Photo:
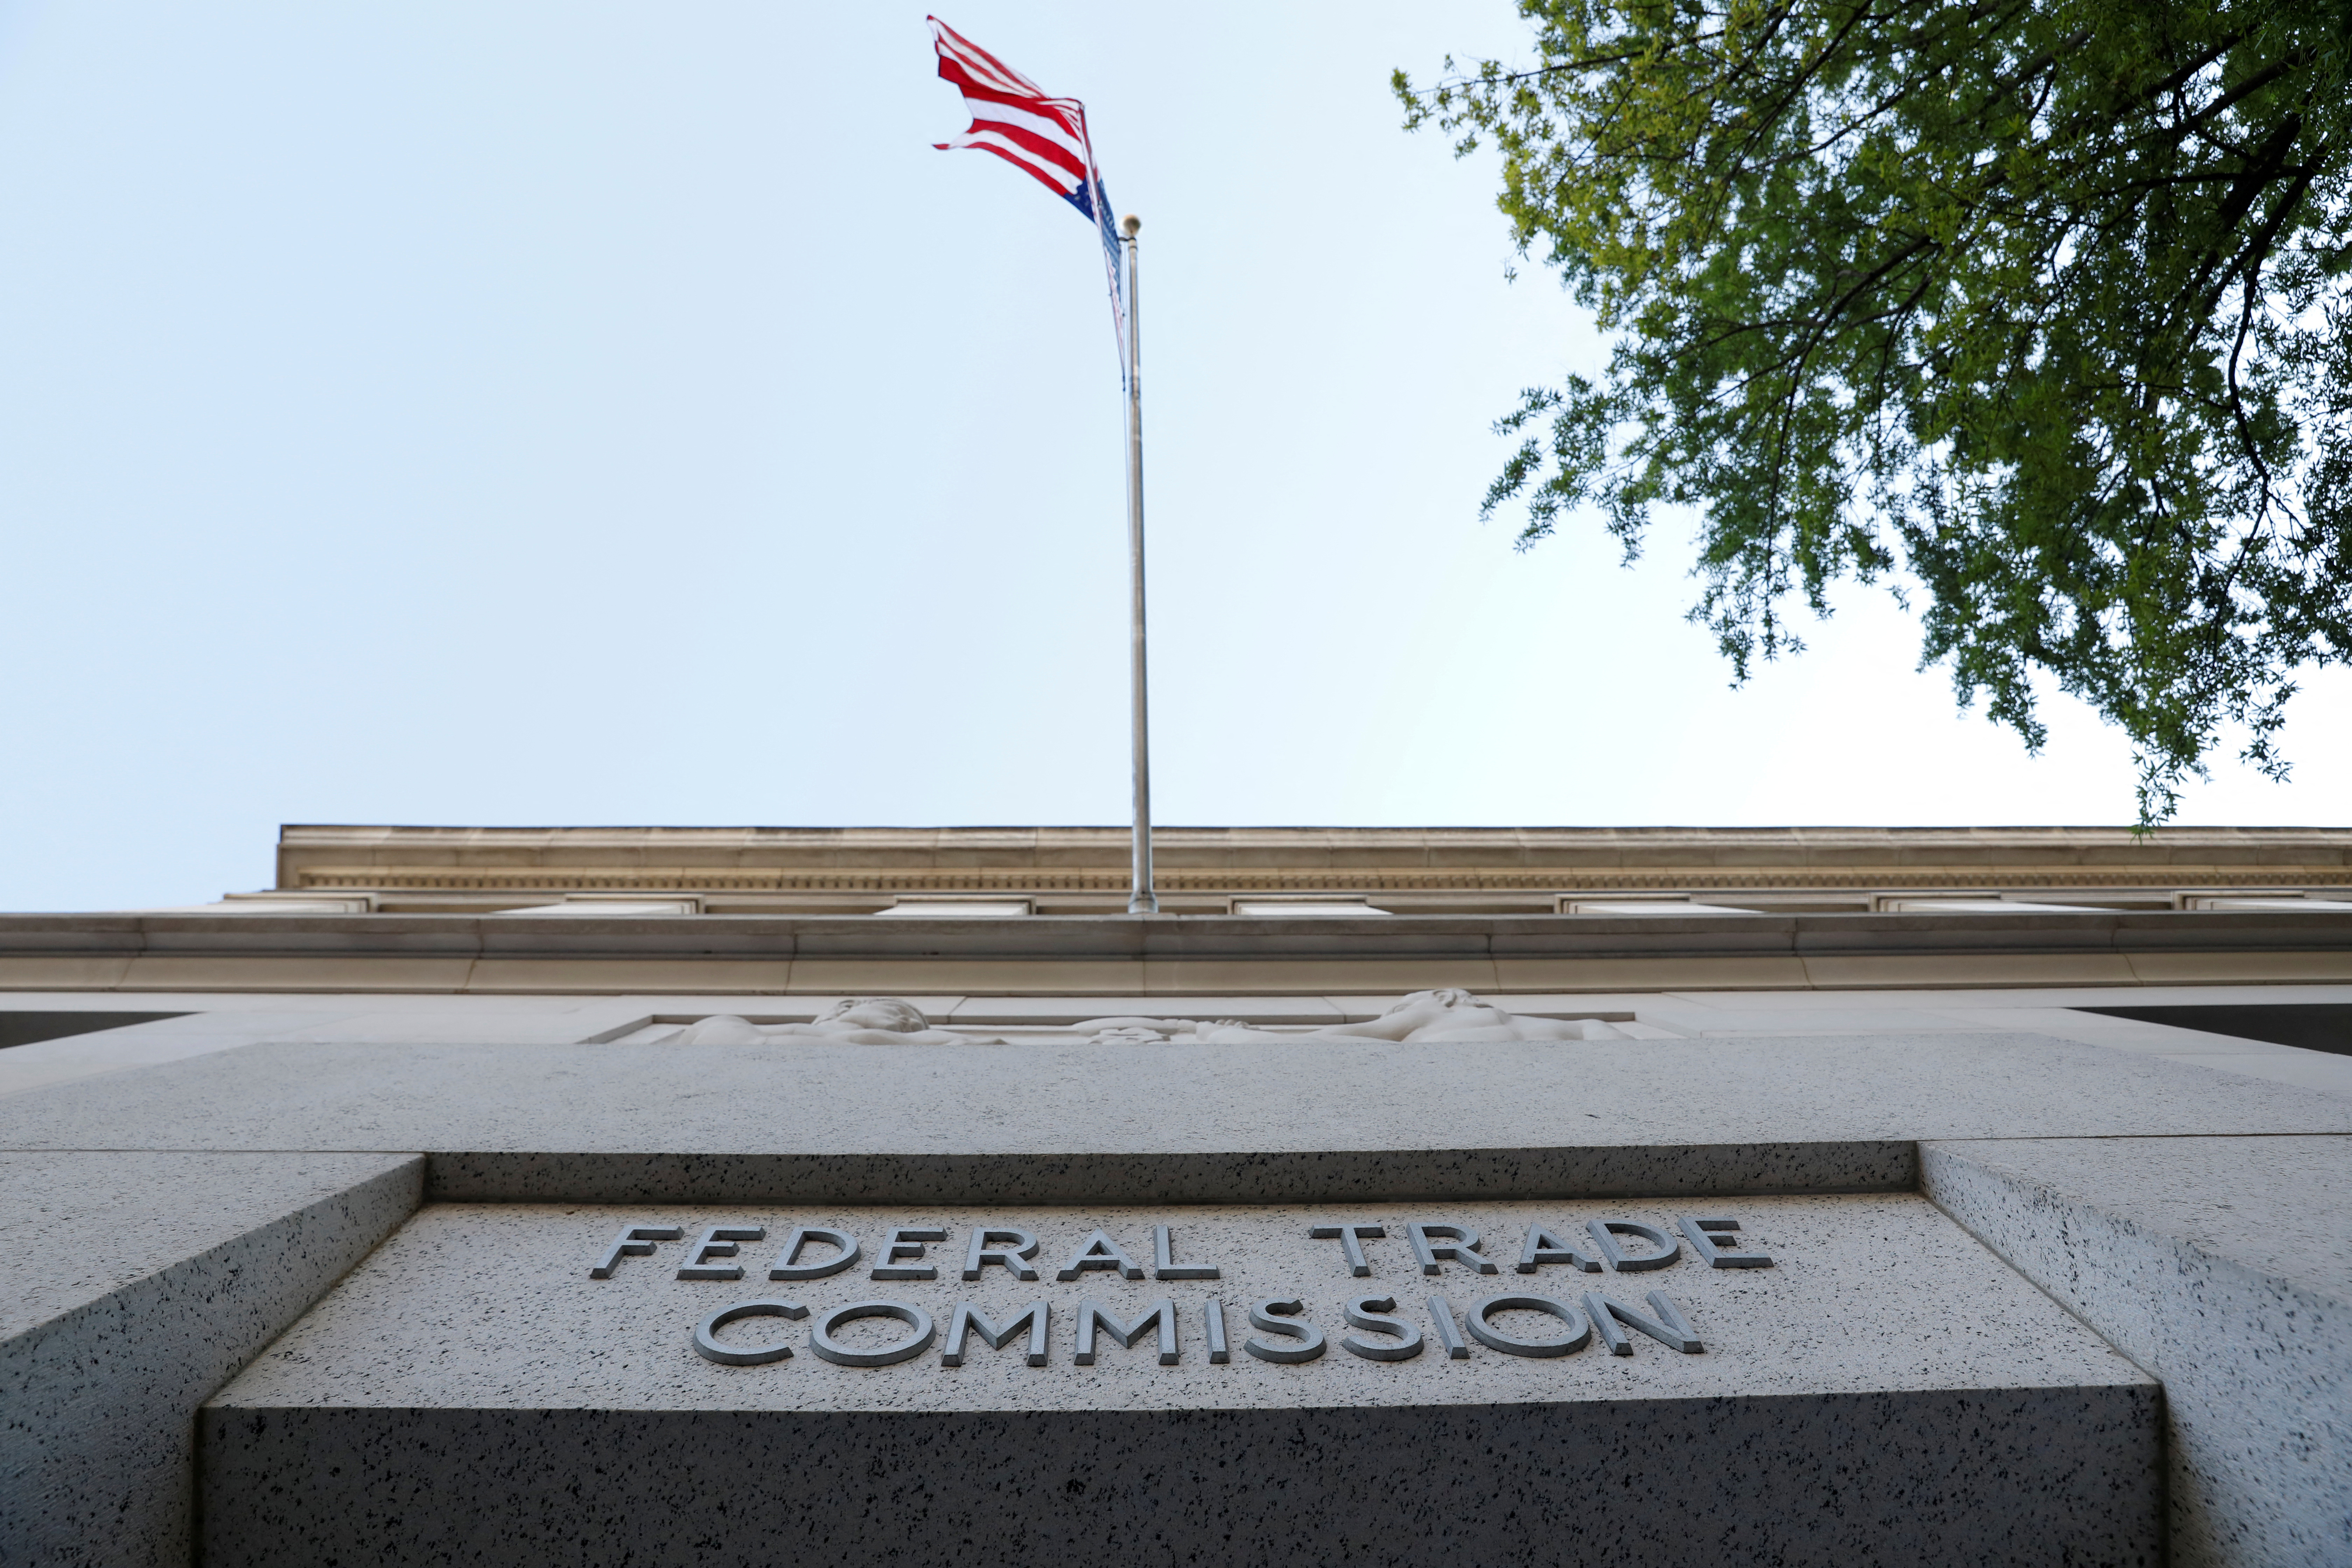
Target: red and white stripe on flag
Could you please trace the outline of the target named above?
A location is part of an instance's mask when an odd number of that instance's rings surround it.
[[[953,141],[933,141],[935,148],[976,148],[1028,173],[1091,219],[1091,158],[1087,153],[1087,106],[1074,99],[1058,99],[934,16],[926,17],[931,26],[931,43],[939,51],[939,75],[964,96],[964,107],[971,110],[971,128]]]
[[[990,153],[1025,171],[1066,201],[1095,226],[1101,244],[1123,376],[1127,371],[1127,322],[1119,239],[1112,221],[1108,195],[1093,154],[1083,103],[1074,99],[1051,97],[1037,84],[934,17],[926,17],[933,35],[940,77],[959,89],[973,121],[961,138],[933,145],[942,150],[969,149]]]
[[[1049,96],[1041,87],[934,17],[928,17],[938,57],[940,77],[958,87],[973,119],[969,130],[956,140],[933,144],[942,150],[966,148],[989,152],[1024,170],[1091,218],[1101,221],[1093,198],[1094,175],[1083,106],[1077,100]]]

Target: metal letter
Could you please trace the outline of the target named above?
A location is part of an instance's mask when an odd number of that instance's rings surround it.
[[[1727,1218],[1700,1218],[1685,1215],[1677,1217],[1677,1226],[1692,1244],[1695,1253],[1702,1262],[1717,1268],[1774,1267],[1773,1260],[1767,1255],[1758,1252],[1737,1252],[1724,1249],[1716,1245],[1722,1234],[1737,1232],[1741,1228],[1738,1220]]]
[[[970,1303],[959,1303],[953,1312],[942,1355],[942,1363],[951,1367],[963,1365],[966,1331],[977,1333],[992,1349],[1000,1349],[1026,1325],[1029,1332],[1025,1363],[1034,1368],[1047,1365],[1047,1337],[1050,1310],[1047,1300],[1034,1301],[1000,1329]]]
[[[890,1300],[866,1300],[835,1308],[824,1314],[812,1331],[811,1347],[819,1357],[840,1366],[877,1367],[909,1360],[929,1347],[936,1333],[931,1318],[918,1306]],[[912,1331],[908,1336],[897,1343],[872,1350],[853,1349],[840,1344],[833,1336],[843,1324],[866,1317],[890,1317],[908,1323]]]
[[[1655,1320],[1626,1308],[1598,1293],[1587,1293],[1582,1297],[1584,1310],[1612,1353],[1630,1356],[1633,1352],[1631,1341],[1617,1325],[1620,1321],[1675,1349],[1688,1353],[1700,1353],[1704,1347],[1683,1315],[1662,1291],[1650,1291],[1646,1299],[1658,1316]]]
[[[1144,1279],[1144,1271],[1130,1261],[1102,1230],[1095,1230],[1057,1275],[1058,1279],[1065,1282],[1077,1279],[1083,1272],[1091,1269],[1114,1269],[1132,1281]]]
[[[1478,1254],[1479,1237],[1475,1230],[1458,1225],[1414,1222],[1406,1226],[1412,1248],[1425,1276],[1440,1274],[1440,1259],[1448,1258],[1480,1273],[1497,1273],[1498,1266]]]
[[[1384,1315],[1394,1312],[1396,1303],[1392,1296],[1362,1296],[1346,1304],[1345,1319],[1352,1326],[1395,1337],[1379,1342],[1361,1341],[1351,1334],[1341,1336],[1340,1347],[1364,1359],[1398,1363],[1422,1354],[1424,1342],[1421,1331],[1400,1318]]]
[[[1427,1299],[1427,1304],[1438,1331],[1441,1342],[1445,1349],[1449,1359],[1467,1359],[1469,1352],[1460,1335],[1449,1300],[1444,1296],[1433,1296]]]
[[[1177,1265],[1173,1263],[1171,1226],[1165,1225],[1154,1226],[1155,1266],[1152,1278],[1160,1280],[1181,1279],[1214,1279],[1222,1277],[1219,1268],[1213,1265]]]
[[[717,1329],[741,1318],[770,1316],[795,1319],[806,1317],[808,1309],[799,1303],[780,1300],[754,1300],[722,1308],[701,1321],[693,1332],[692,1348],[706,1360],[723,1365],[759,1365],[788,1359],[793,1352],[788,1343],[761,1348],[735,1348],[719,1342],[715,1336]]]
[[[1274,1363],[1302,1363],[1320,1357],[1327,1348],[1324,1333],[1312,1324],[1291,1317],[1303,1311],[1303,1303],[1297,1299],[1268,1298],[1253,1304],[1249,1315],[1252,1324],[1260,1330],[1302,1342],[1293,1345],[1274,1344],[1253,1337],[1244,1342],[1244,1349],[1253,1356]]]
[[[1368,1277],[1371,1271],[1359,1238],[1385,1238],[1386,1232],[1382,1226],[1349,1226],[1322,1225],[1310,1227],[1310,1237],[1319,1239],[1338,1238],[1340,1242],[1350,1275],[1354,1277]]]
[[[966,1281],[980,1280],[983,1268],[992,1263],[1006,1268],[1020,1280],[1034,1281],[1039,1275],[1027,1260],[1034,1258],[1040,1245],[1036,1238],[1024,1231],[1003,1228],[980,1228],[973,1231],[961,1277]]]
[[[655,1251],[654,1242],[679,1240],[683,1234],[682,1227],[669,1226],[637,1226],[624,1228],[603,1258],[590,1269],[590,1278],[599,1279],[611,1278],[622,1258],[651,1256]]]
[[[687,1261],[677,1269],[676,1278],[681,1280],[731,1280],[743,1279],[744,1269],[740,1264],[712,1264],[708,1260],[713,1258],[733,1258],[740,1252],[738,1242],[764,1240],[765,1228],[755,1226],[711,1226],[689,1248]]]
[[[1590,1221],[1586,1227],[1604,1258],[1616,1272],[1629,1272],[1651,1270],[1668,1267],[1679,1258],[1680,1243],[1661,1228],[1637,1222],[1621,1220]],[[1626,1255],[1615,1239],[1615,1235],[1638,1236],[1662,1249],[1656,1256],[1638,1257]]]
[[[1213,1298],[1208,1300],[1205,1309],[1206,1338],[1210,1363],[1213,1364],[1226,1364],[1230,1363],[1222,1300]]]
[[[1551,1298],[1533,1295],[1507,1294],[1486,1297],[1474,1304],[1465,1321],[1471,1334],[1490,1348],[1513,1355],[1539,1358],[1562,1356],[1584,1347],[1592,1336],[1584,1315],[1578,1308]],[[1489,1314],[1505,1310],[1534,1310],[1550,1314],[1574,1328],[1572,1335],[1565,1341],[1537,1342],[1519,1339],[1496,1329],[1487,1321]]]
[[[920,1258],[924,1257],[924,1244],[946,1240],[946,1230],[936,1227],[898,1227],[886,1236],[884,1255],[871,1272],[871,1278],[877,1280],[930,1280],[939,1278],[936,1265],[907,1266],[897,1263],[900,1258]]]
[[[1599,1272],[1602,1269],[1600,1261],[1576,1251],[1542,1226],[1530,1226],[1515,1271],[1524,1274],[1535,1274],[1543,1265],[1568,1264],[1588,1272]]]
[[[828,1277],[854,1266],[861,1257],[860,1244],[842,1230],[820,1227],[805,1227],[793,1229],[768,1276],[771,1280],[803,1280]],[[796,1263],[801,1251],[811,1240],[838,1247],[838,1256],[822,1263],[804,1265]]]
[[[1158,1323],[1158,1362],[1164,1366],[1179,1364],[1175,1308],[1171,1300],[1161,1299],[1131,1322],[1124,1324],[1093,1300],[1082,1300],[1078,1309],[1074,1362],[1081,1366],[1096,1364],[1095,1337],[1097,1327],[1124,1348],[1131,1346],[1148,1326]]]

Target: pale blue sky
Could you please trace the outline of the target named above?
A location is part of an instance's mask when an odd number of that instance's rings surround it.
[[[965,122],[932,68],[921,8],[876,5],[86,0],[0,5],[0,909],[186,902],[266,884],[279,821],[524,824],[1116,823],[1127,812],[1123,503],[1118,387],[1092,234],[1043,188],[985,155],[929,149]],[[2126,750],[2074,704],[2053,702],[2051,748],[2037,761],[1915,668],[1916,632],[1878,597],[1855,594],[1800,658],[1735,693],[1705,634],[1684,624],[1687,524],[1667,524],[1632,573],[1590,523],[1527,556],[1475,507],[1505,447],[1487,429],[1521,386],[1598,359],[1591,331],[1540,270],[1512,283],[1489,163],[1400,131],[1387,73],[1517,43],[1506,4],[1124,6],[960,2],[946,19],[1054,90],[1086,100],[1115,202],[1143,216],[1158,816],[1166,824],[2116,823],[2132,808]],[[2288,788],[2227,762],[2187,800],[2188,822],[2343,823],[2352,794],[2351,682],[2326,678],[2297,701]]]

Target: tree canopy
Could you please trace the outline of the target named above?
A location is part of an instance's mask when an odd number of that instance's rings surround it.
[[[1435,122],[1466,152],[1489,139],[1502,153],[1502,207],[1525,254],[1538,246],[1614,342],[1606,375],[1530,391],[1499,427],[1521,438],[1485,503],[1528,502],[1523,547],[1550,534],[1567,510],[1591,502],[1633,559],[1655,505],[1699,508],[1697,620],[1712,628],[1739,680],[1758,658],[1801,647],[1787,618],[1794,598],[1826,615],[1829,585],[1845,575],[1892,586],[1923,618],[1923,664],[1948,660],[1957,690],[2038,749],[2037,671],[2125,730],[2136,750],[2140,824],[2164,821],[2229,726],[2241,726],[2248,762],[2284,778],[2280,730],[2297,671],[2352,657],[2352,3],[2104,0],[1521,0],[1536,54],[1525,69],[1479,60],[1423,89],[1396,74],[1409,127]]]

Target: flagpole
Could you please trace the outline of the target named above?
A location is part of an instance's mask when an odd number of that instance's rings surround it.
[[[1131,893],[1129,912],[1144,914],[1158,912],[1152,862],[1150,792],[1142,437],[1139,364],[1139,308],[1138,269],[1139,218],[1130,214],[1120,220],[1126,272],[1129,531],[1131,589],[1131,712],[1133,803]]]

